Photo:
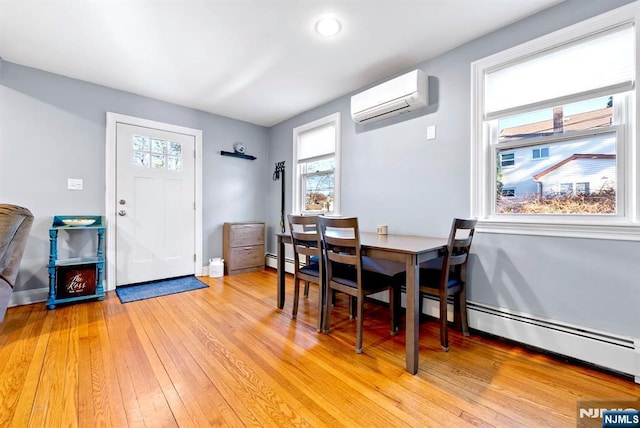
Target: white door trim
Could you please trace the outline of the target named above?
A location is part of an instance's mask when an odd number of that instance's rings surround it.
[[[195,141],[195,217],[194,238],[196,255],[194,270],[196,276],[201,276],[203,269],[202,246],[202,131],[195,129],[109,112],[107,112],[106,121],[106,152],[105,179],[106,183],[105,196],[106,238],[106,264],[105,291],[116,290],[116,250],[115,246],[116,230],[108,225],[115,224],[116,212],[116,128],[117,123],[154,128],[172,132],[194,135]]]

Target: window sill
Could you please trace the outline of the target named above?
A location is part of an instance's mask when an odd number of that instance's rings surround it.
[[[556,223],[540,221],[534,221],[494,219],[478,220],[476,230],[480,233],[510,234],[540,236],[565,237],[592,239],[633,241],[640,241],[640,224],[636,223],[621,223],[617,224],[591,223]]]

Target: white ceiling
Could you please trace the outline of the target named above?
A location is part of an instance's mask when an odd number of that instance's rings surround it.
[[[265,126],[270,126],[353,91],[560,2],[560,0],[88,0],[0,0],[0,56],[3,60]],[[335,38],[327,39],[317,35],[313,29],[316,20],[323,15],[335,15],[342,23],[342,32]]]

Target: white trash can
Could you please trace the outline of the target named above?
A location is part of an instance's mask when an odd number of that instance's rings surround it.
[[[214,278],[222,277],[224,274],[224,260],[220,258],[214,258],[209,260],[209,277],[216,277]]]

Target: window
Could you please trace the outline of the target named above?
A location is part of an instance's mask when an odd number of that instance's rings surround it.
[[[506,167],[515,166],[515,154],[513,153],[500,153],[501,167]]]
[[[588,182],[579,182],[581,183],[576,183],[576,194],[581,195],[589,195],[590,193],[590,183]]]
[[[293,150],[295,169],[295,174],[293,184],[293,210],[297,213],[339,213],[340,163],[339,155],[340,151],[340,114],[337,113],[293,129]]]
[[[560,183],[559,188],[559,194],[562,195],[566,196],[574,194],[573,193],[573,183]]]
[[[638,216],[639,187],[636,183],[635,128],[636,74],[635,57],[636,33],[634,20],[639,6],[629,5],[606,14],[478,61],[472,64],[473,83],[472,148],[473,176],[472,197],[474,214],[479,220],[479,230],[534,234],[639,239]],[[637,237],[629,238],[629,230]]]
[[[172,171],[182,171],[182,144],[178,142],[168,141],[152,138],[145,136],[134,135],[132,139],[133,152],[132,159],[132,165],[135,167],[160,169],[164,169]]]
[[[533,149],[532,154],[532,159],[537,159],[548,158],[549,156],[549,149],[548,147],[546,148],[539,148]]]
[[[516,196],[516,189],[514,188],[502,188],[500,193],[503,197],[512,198]]]

